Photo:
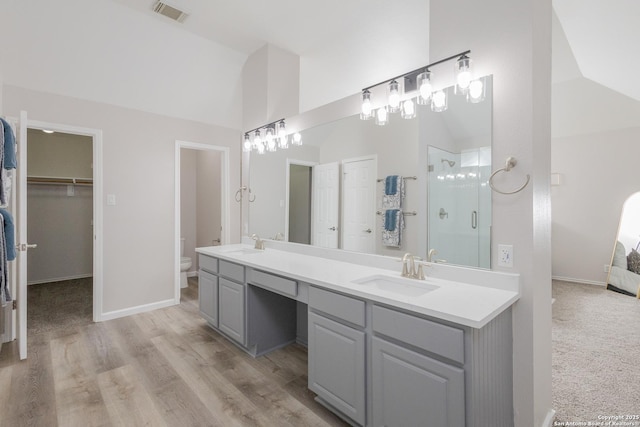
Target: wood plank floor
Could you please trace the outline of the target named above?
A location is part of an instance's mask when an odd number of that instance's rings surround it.
[[[91,280],[78,280],[29,287],[28,360],[19,361],[16,343],[5,343],[0,354],[0,426],[325,426],[345,426],[343,422],[313,400],[315,395],[307,389],[307,355],[305,347],[292,345],[255,359],[247,355],[210,328],[198,314],[197,299],[197,279],[193,278],[182,292],[182,303],[176,306],[101,323],[91,322]]]

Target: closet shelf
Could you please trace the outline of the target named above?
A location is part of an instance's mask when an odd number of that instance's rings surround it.
[[[93,179],[87,178],[56,177],[32,176],[27,176],[27,184],[50,185],[82,185],[93,186]]]

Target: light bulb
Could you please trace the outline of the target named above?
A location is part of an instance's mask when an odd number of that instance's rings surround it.
[[[465,55],[463,55],[456,61],[455,70],[456,76],[457,86],[458,90],[459,88],[464,94],[468,88],[471,81],[472,69],[472,60]]]
[[[419,96],[417,100],[418,104],[423,105],[429,104],[428,103],[432,93],[431,76],[431,71],[426,71],[417,76],[417,82],[419,90]]]
[[[265,137],[265,141],[268,147],[269,146],[270,146],[274,138],[274,129],[270,127],[269,126],[266,130]]]
[[[257,150],[258,149],[259,151],[259,146],[262,145],[262,140],[260,132],[260,130],[256,130],[254,136],[254,138],[253,143]]]
[[[400,106],[400,99],[399,86],[398,81],[394,80],[389,83],[389,92],[388,96],[389,112],[394,113],[398,111]]]
[[[256,144],[256,146],[258,154],[264,154],[265,152],[265,147],[263,143],[261,142],[260,142]],[[254,142],[255,144],[255,139]]]
[[[382,107],[377,110],[376,111],[376,119],[375,123],[378,125],[383,126],[387,124],[388,122],[388,116],[387,111],[385,107]]]
[[[279,138],[279,147],[283,149],[289,148],[288,147],[288,137],[289,136],[285,135]]]
[[[244,138],[243,147],[243,151],[248,152],[251,150],[252,146],[252,145],[249,134],[245,134]]]
[[[286,130],[286,126],[284,120],[282,120],[279,122],[278,129],[278,138],[283,139],[281,138],[286,137],[287,133]]]
[[[266,143],[267,147],[266,147],[268,151],[272,152],[276,151],[276,142],[274,138],[270,138],[272,139],[268,139]]]
[[[372,118],[373,118],[371,101],[370,99],[370,95],[371,95],[369,90],[364,90],[362,96],[362,101],[360,118],[363,120],[368,120]]]
[[[292,144],[295,145],[299,146],[302,145],[302,138],[300,133],[296,132],[295,134],[294,132]]]
[[[401,114],[403,119],[411,119],[415,117],[416,116],[416,112],[414,103],[412,99],[408,99],[410,100],[405,100],[402,105],[402,112]]]
[[[432,111],[437,112],[441,112],[447,110],[447,95],[442,89],[432,94],[432,100],[431,105]]]

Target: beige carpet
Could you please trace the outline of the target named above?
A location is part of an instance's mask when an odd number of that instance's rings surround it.
[[[605,416],[640,416],[640,300],[613,292],[599,286],[553,281],[553,324],[552,328],[553,350],[553,404],[556,411],[556,425],[568,425],[572,422],[585,422],[577,425],[599,425],[590,423],[603,422]],[[632,423],[619,425],[640,426],[640,419],[628,420],[622,419],[618,420]]]

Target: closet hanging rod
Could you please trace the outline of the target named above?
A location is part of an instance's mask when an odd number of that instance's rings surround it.
[[[401,213],[405,216],[416,216],[417,214],[417,212],[415,211],[404,211]],[[383,211],[378,210],[376,213],[378,215],[383,215]]]
[[[32,176],[27,178],[27,183],[32,184],[50,184],[79,185],[93,185],[93,180],[88,178],[74,178],[52,177],[46,177]]]
[[[404,177],[401,179],[406,180],[416,180],[418,179],[417,176],[410,176],[408,177]],[[377,182],[383,182],[386,180],[384,179],[377,179]]]

